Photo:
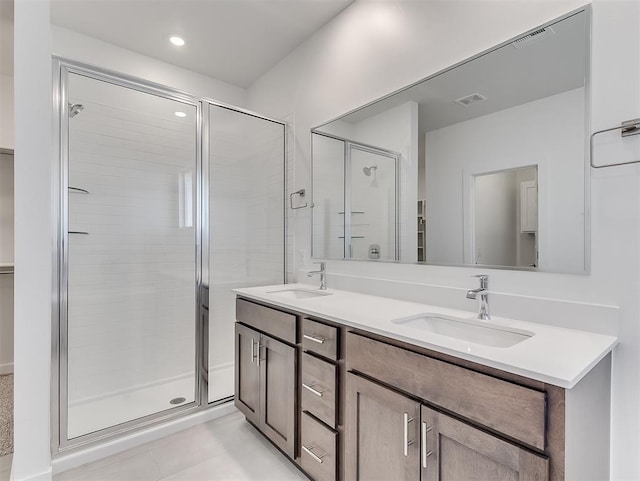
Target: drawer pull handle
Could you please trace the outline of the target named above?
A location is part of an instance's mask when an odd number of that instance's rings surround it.
[[[303,338],[319,344],[324,344],[327,339],[311,335],[303,334]]]
[[[427,469],[427,458],[432,455],[432,451],[428,451],[427,437],[427,433],[431,431],[433,427],[428,427],[426,422],[422,422],[422,464],[423,468]]]
[[[403,450],[404,456],[408,456],[408,447],[412,445],[413,443],[414,442],[409,440],[409,423],[414,421],[413,420],[415,419],[409,417],[409,413],[405,413],[403,414],[404,422],[404,437]]]
[[[319,463],[323,464],[323,458],[327,455],[325,454],[317,455],[312,451],[314,448],[313,446],[309,448],[303,445],[302,444],[302,449],[308,454],[315,460]]]
[[[314,389],[315,385],[316,384],[310,384],[302,383],[302,387],[306,389],[311,392],[317,396],[322,397],[324,392],[316,389]]]

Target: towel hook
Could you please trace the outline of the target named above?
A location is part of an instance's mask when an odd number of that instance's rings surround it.
[[[292,210],[296,210],[304,208],[308,206],[308,204],[306,201],[303,205],[296,207],[293,206],[293,196],[298,195],[302,198],[304,198],[306,193],[306,191],[303,187],[303,189],[299,189],[298,191],[293,192],[289,195],[290,203],[290,207]]]

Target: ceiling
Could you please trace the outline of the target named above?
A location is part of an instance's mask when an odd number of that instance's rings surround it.
[[[553,33],[519,48],[509,44],[380,101],[344,116],[339,120],[355,123],[387,111],[392,108],[410,101],[418,103],[420,134],[441,128],[573,89],[585,86],[587,50],[586,25],[586,14],[576,14],[550,26]],[[455,100],[475,93],[485,96],[485,100],[466,106],[459,105]]]
[[[104,41],[241,87],[246,88],[355,0],[82,0],[52,0],[52,23],[99,39]],[[175,34],[183,37],[187,44],[183,47],[176,47],[169,43],[168,37]]]

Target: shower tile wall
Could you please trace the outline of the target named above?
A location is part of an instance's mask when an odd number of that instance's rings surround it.
[[[195,167],[195,108],[121,88],[117,100],[109,97],[116,86],[87,86],[88,79],[78,79],[70,85],[71,102],[84,104],[84,110],[70,120],[70,152],[69,185],[88,190],[91,194],[69,193],[69,231],[88,231],[89,235],[69,235],[69,293],[68,366],[69,438],[171,407],[169,400],[175,396],[184,396],[188,402],[194,400],[195,331],[195,249],[193,219]],[[103,420],[90,419],[101,416],[91,409],[98,406],[106,411],[122,409],[122,413]],[[174,109],[188,113],[184,120],[173,116]],[[118,408],[108,408],[105,401],[115,400]]]
[[[249,280],[256,282],[270,282],[281,279],[283,270],[283,246],[284,212],[282,207],[284,165],[282,159],[282,141],[281,129],[273,129],[271,124],[261,131],[256,131],[262,124],[254,124],[250,137],[242,132],[220,131],[223,125],[212,125],[213,134],[210,190],[212,225],[212,248],[210,280],[212,284],[245,282]]]
[[[233,378],[235,303],[233,288],[280,283],[284,282],[284,221],[283,198],[284,184],[283,127],[277,124],[219,107],[212,106],[210,121],[210,302],[209,332],[210,336],[209,375],[209,401],[215,401],[234,394]]]

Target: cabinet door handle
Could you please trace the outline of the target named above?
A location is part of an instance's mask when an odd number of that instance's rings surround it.
[[[327,339],[311,335],[303,334],[303,338],[319,344],[324,344]]]
[[[432,451],[428,451],[427,437],[427,433],[431,431],[433,427],[428,427],[426,422],[422,422],[422,467],[426,469],[427,467],[427,458],[432,455]]]
[[[315,385],[315,383],[311,384],[302,383],[302,387],[306,389],[314,394],[319,397],[322,397],[324,392],[325,391],[322,391],[314,389]]]
[[[404,413],[403,417],[404,417],[404,444],[403,448],[404,456],[408,456],[408,447],[413,444],[413,440],[409,440],[409,423],[413,421],[414,419],[409,417],[409,413]]]
[[[261,347],[260,340],[258,340],[257,343],[257,366],[260,367],[261,363],[260,355],[260,351]]]
[[[252,364],[255,363],[255,341],[252,337],[251,339],[251,362]]]
[[[317,455],[312,451],[314,448],[313,446],[309,448],[303,445],[302,444],[302,449],[308,454],[315,460],[319,463],[323,464],[323,458],[327,455],[325,454]]]

